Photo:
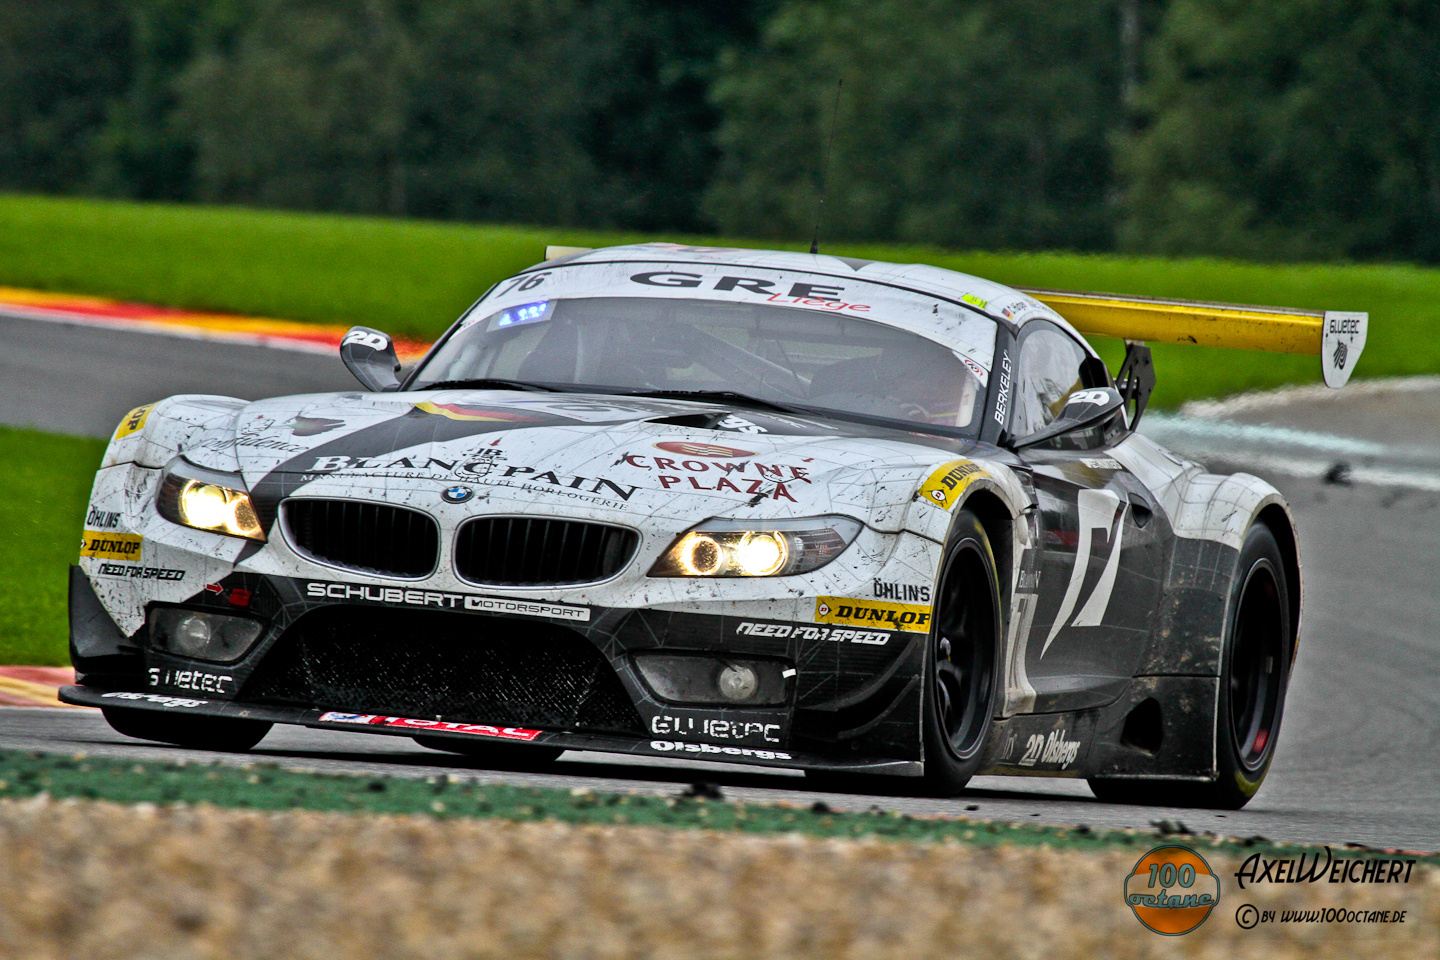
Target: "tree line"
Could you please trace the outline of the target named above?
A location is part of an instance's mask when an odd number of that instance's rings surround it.
[[[813,225],[823,175],[826,237],[932,243],[961,248],[1117,250],[1252,257],[1440,260],[1440,3],[1428,0],[1115,0],[1070,4],[1031,0],[225,0],[0,0],[0,189],[505,222],[805,238]]]

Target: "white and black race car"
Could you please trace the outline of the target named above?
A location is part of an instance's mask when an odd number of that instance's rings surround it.
[[[496,764],[539,764],[574,749],[802,768],[822,777],[893,774],[930,793],[954,794],[976,773],[1086,777],[1100,798],[1235,808],[1255,794],[1273,757],[1300,623],[1301,574],[1293,519],[1280,493],[1252,475],[1214,476],[1134,432],[1154,380],[1145,339],[1320,353],[1328,383],[1342,384],[1362,350],[1367,317],[1015,289],[942,269],[823,255],[647,244],[595,250],[568,250],[489,289],[403,379],[388,336],[357,326],[340,350],[365,390],[254,401],[187,394],[136,409],[119,425],[97,475],[70,592],[71,652],[79,681],[61,699],[101,708],[114,729],[134,737],[218,749],[249,749],[276,723],[404,736]],[[1134,340],[1115,379],[1076,329]]]

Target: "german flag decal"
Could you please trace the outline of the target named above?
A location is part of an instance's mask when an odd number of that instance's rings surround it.
[[[537,418],[508,411],[471,407],[461,404],[451,404],[424,402],[416,405],[416,409],[429,414],[441,416],[455,421],[495,421],[518,422],[542,422]]]

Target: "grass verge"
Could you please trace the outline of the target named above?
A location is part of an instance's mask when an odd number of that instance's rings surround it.
[[[494,818],[513,821],[703,829],[756,834],[795,834],[825,838],[868,838],[912,842],[956,842],[980,846],[1001,844],[1089,849],[1149,849],[1163,836],[1174,835],[1175,825],[1161,833],[1047,826],[941,817],[916,817],[874,808],[864,813],[839,812],[819,804],[811,807],[733,802],[701,796],[612,793],[475,783],[452,775],[418,778],[324,774],[291,770],[264,763],[230,766],[221,764],[141,763],[93,757],[0,751],[0,798],[21,799],[38,795],[122,803],[181,804],[209,803],[228,808],[417,815],[439,818]],[[1241,839],[1186,835],[1179,841],[1230,855],[1318,849],[1272,842],[1260,837]],[[1439,866],[1440,855],[1404,855]]]
[[[105,447],[105,441],[58,436],[34,431],[0,427],[0,664],[68,665],[67,571],[78,555],[78,544],[91,486]]]
[[[365,323],[399,334],[433,338],[493,282],[539,260],[546,244],[597,246],[658,237],[573,229],[473,225],[209,207],[0,195],[0,284],[100,295],[167,305],[317,321]],[[925,262],[1012,284],[1310,308],[1369,310],[1372,319],[1369,341],[1357,375],[1369,377],[1434,373],[1440,366],[1440,270],[1403,265],[1250,264],[1204,259],[1184,260],[1056,253],[1024,254],[948,251],[932,247],[836,243],[825,251],[880,260]],[[1155,401],[1162,405],[1245,390],[1320,380],[1317,358],[1161,345],[1155,349],[1160,382]],[[802,249],[804,245],[669,235],[665,239],[740,246]],[[1114,342],[1100,344],[1113,366],[1120,353]]]

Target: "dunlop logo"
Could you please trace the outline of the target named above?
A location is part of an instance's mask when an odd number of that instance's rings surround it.
[[[142,552],[142,537],[137,534],[116,533],[91,530],[83,531],[80,552],[80,556],[111,560],[141,561]]]
[[[929,633],[932,606],[927,605],[916,605],[851,598],[817,597],[814,621],[820,623],[880,627],[918,633]]]

